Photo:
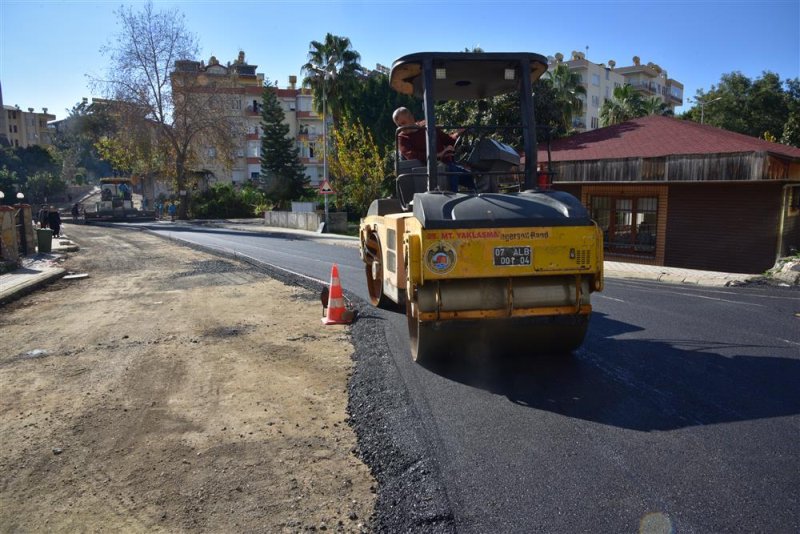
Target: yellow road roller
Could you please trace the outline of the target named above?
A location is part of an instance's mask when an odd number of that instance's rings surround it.
[[[572,351],[583,343],[592,309],[590,295],[603,289],[603,234],[576,197],[552,189],[537,176],[537,147],[531,84],[547,70],[547,58],[535,53],[464,53],[418,53],[401,57],[393,63],[389,80],[394,90],[423,99],[424,122],[404,124],[397,129],[396,194],[391,198],[374,200],[360,225],[360,246],[370,298],[374,305],[384,307],[406,306],[412,357],[418,361],[457,357],[479,341],[494,350],[521,355]],[[437,124],[433,103],[450,100],[477,101],[479,110],[487,109],[486,99],[507,94],[519,95],[519,115],[517,124],[440,125],[442,129],[461,132],[456,144],[457,166],[437,160]],[[400,148],[403,132],[422,130],[425,141],[424,159],[404,160]],[[513,147],[503,141],[509,131],[517,131],[521,146]]]

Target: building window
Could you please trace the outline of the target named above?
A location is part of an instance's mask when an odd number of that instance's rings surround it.
[[[604,249],[612,253],[631,254],[655,257],[657,238],[657,221],[658,197],[626,197],[592,196],[590,203],[592,217],[604,233]]]
[[[607,81],[610,80],[610,73],[608,69],[606,69],[605,72],[605,78]]]
[[[592,117],[591,120],[591,128],[594,129],[599,127],[599,119],[596,117]]]
[[[600,84],[600,78],[598,74],[592,74],[592,85],[597,86],[601,85]]]
[[[591,100],[592,104],[594,107],[598,107],[599,105],[599,97],[596,95],[592,95]]]
[[[251,180],[258,180],[260,176],[260,173],[258,172],[251,172],[250,176]]]

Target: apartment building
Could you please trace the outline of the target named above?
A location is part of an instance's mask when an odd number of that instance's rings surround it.
[[[196,78],[189,91],[203,92],[213,85],[216,91],[225,98],[225,113],[231,113],[239,120],[235,154],[231,165],[224,164],[217,156],[215,147],[209,146],[198,147],[197,171],[206,176],[209,184],[220,182],[238,184],[260,177],[260,169],[262,93],[265,81],[264,74],[256,72],[257,66],[246,62],[244,52],[240,52],[236,60],[223,65],[213,55],[208,62],[189,60],[176,61],[173,73],[173,86],[179,75],[185,85],[188,78]],[[312,185],[318,184],[322,178],[322,118],[313,111],[311,91],[297,88],[297,76],[290,76],[288,88],[274,88],[285,115],[285,121],[290,127],[289,136],[296,140],[300,157]]]
[[[3,111],[5,118],[5,133],[10,146],[19,147],[28,147],[34,145],[48,146],[52,144],[51,133],[48,129],[48,122],[56,119],[54,114],[49,114],[47,108],[43,108],[41,113],[34,112],[34,108],[29,108],[25,112],[17,106],[3,105]]]
[[[582,112],[573,116],[573,127],[580,132],[596,129],[600,126],[600,110],[604,101],[612,99],[615,88],[630,84],[645,97],[657,96],[673,110],[683,104],[683,84],[669,77],[667,71],[658,65],[651,62],[643,65],[637,55],[632,58],[633,65],[617,68],[615,60],[610,60],[606,63],[594,63],[588,60],[583,52],[572,51],[571,59],[564,61],[564,55],[559,53],[549,58],[551,68],[562,62],[568,65],[571,70],[580,76],[582,84],[586,91]]]

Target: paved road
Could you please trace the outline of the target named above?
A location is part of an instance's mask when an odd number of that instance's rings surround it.
[[[386,338],[440,463],[459,532],[636,532],[640,527],[657,532],[800,532],[800,311],[800,292],[766,287],[712,289],[607,278],[606,291],[593,299],[595,311],[585,345],[570,359],[545,358],[526,363],[477,361],[457,368],[427,369],[410,362],[404,316],[388,313]],[[186,229],[168,231],[174,237],[246,255],[327,281],[332,261],[338,263],[344,288],[366,298],[362,266],[354,248],[227,230]]]

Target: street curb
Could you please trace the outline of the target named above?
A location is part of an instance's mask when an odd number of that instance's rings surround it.
[[[27,280],[19,284],[4,290],[0,291],[0,305],[4,305],[32,292],[37,289],[54,281],[64,276],[67,271],[62,268],[52,268],[44,271],[37,275],[33,275]]]

